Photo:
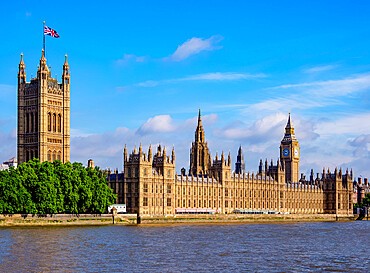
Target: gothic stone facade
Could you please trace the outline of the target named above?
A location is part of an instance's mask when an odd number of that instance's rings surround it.
[[[65,62],[63,66],[62,83],[58,83],[57,80],[51,77],[51,68],[47,66],[43,50],[36,77],[31,79],[30,82],[26,82],[26,78],[25,65],[23,59],[23,54],[21,54],[21,60],[19,65],[18,80],[18,117],[17,150],[18,163],[20,164],[34,158],[39,158],[41,162],[48,161],[61,160],[63,163],[69,161],[70,157],[70,79],[69,66],[67,60],[67,56],[65,56]]]
[[[197,211],[212,211],[218,213],[232,213],[236,211],[273,211],[283,213],[296,213],[311,214],[324,213],[341,215],[345,216],[352,215],[353,174],[347,170],[344,174],[336,169],[332,172],[323,170],[322,175],[311,181],[306,181],[302,178],[298,181],[299,165],[299,145],[294,133],[294,129],[289,118],[280,148],[280,159],[275,164],[261,163],[258,173],[232,172],[230,153],[227,160],[222,152],[221,159],[216,155],[215,159],[211,162],[208,148],[206,143],[199,113],[198,124],[190,155],[191,163],[189,175],[175,175],[175,151],[172,149],[172,156],[167,156],[165,148],[159,147],[153,157],[151,145],[147,154],[143,153],[141,146],[128,155],[126,145],[124,151],[124,173],[107,176],[109,184],[118,195],[119,202],[126,204],[129,212],[147,216],[162,215],[174,215],[179,212],[188,210]]]

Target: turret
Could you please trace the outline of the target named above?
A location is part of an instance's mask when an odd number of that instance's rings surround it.
[[[143,153],[142,148],[141,142],[140,141],[139,152],[140,157],[141,157]]]
[[[172,155],[172,162],[174,165],[175,161],[175,150],[173,146]]]
[[[42,50],[42,56],[40,60],[40,63],[39,68],[42,72],[44,70],[48,71],[48,70],[46,62],[45,53],[43,48]]]
[[[231,155],[229,151],[228,158],[228,166],[231,166]]]
[[[21,53],[21,60],[19,64],[18,79],[18,85],[23,84],[27,83],[26,82],[26,78],[25,65],[23,59],[23,53]]]
[[[149,145],[148,154],[148,161],[150,162],[152,159],[152,151],[151,144]]]
[[[266,158],[265,163],[265,173],[267,173],[268,169],[268,162]]]
[[[127,148],[125,143],[124,152],[124,162],[127,162]]]
[[[69,66],[67,60],[67,55],[65,55],[65,62],[63,66],[63,71],[62,78],[64,89],[65,91],[69,91],[70,77]]]
[[[263,171],[263,164],[262,159],[260,159],[259,170],[260,175]]]

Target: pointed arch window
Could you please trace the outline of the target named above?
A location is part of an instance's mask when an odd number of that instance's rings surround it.
[[[51,161],[51,151],[48,151],[47,158],[48,161]]]
[[[48,115],[47,119],[48,117],[48,130],[50,133],[51,129],[51,114],[49,111]]]
[[[30,115],[30,131],[31,133],[34,132],[34,115],[32,112]]]
[[[58,127],[58,132],[59,132],[63,131],[61,129],[62,123],[61,119],[62,121],[61,116],[61,114],[58,114],[58,119],[57,123]]]
[[[30,114],[26,113],[25,118],[25,132],[28,133],[29,129],[29,115]]]
[[[34,132],[38,132],[39,131],[38,126],[38,112],[35,112],[35,127]]]
[[[56,115],[54,112],[53,117],[52,123],[53,122],[52,124],[53,128],[53,132],[56,132]]]

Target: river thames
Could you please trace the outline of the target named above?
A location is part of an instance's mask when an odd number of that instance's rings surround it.
[[[339,272],[369,272],[370,222],[332,222],[310,223],[205,225],[130,226],[52,227],[22,227],[0,228],[0,272],[115,272],[144,272],[214,271],[291,272],[334,271]]]

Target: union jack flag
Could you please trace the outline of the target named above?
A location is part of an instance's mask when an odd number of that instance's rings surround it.
[[[60,37],[56,31],[46,26],[44,26],[44,35],[48,35],[56,38],[60,38]]]

